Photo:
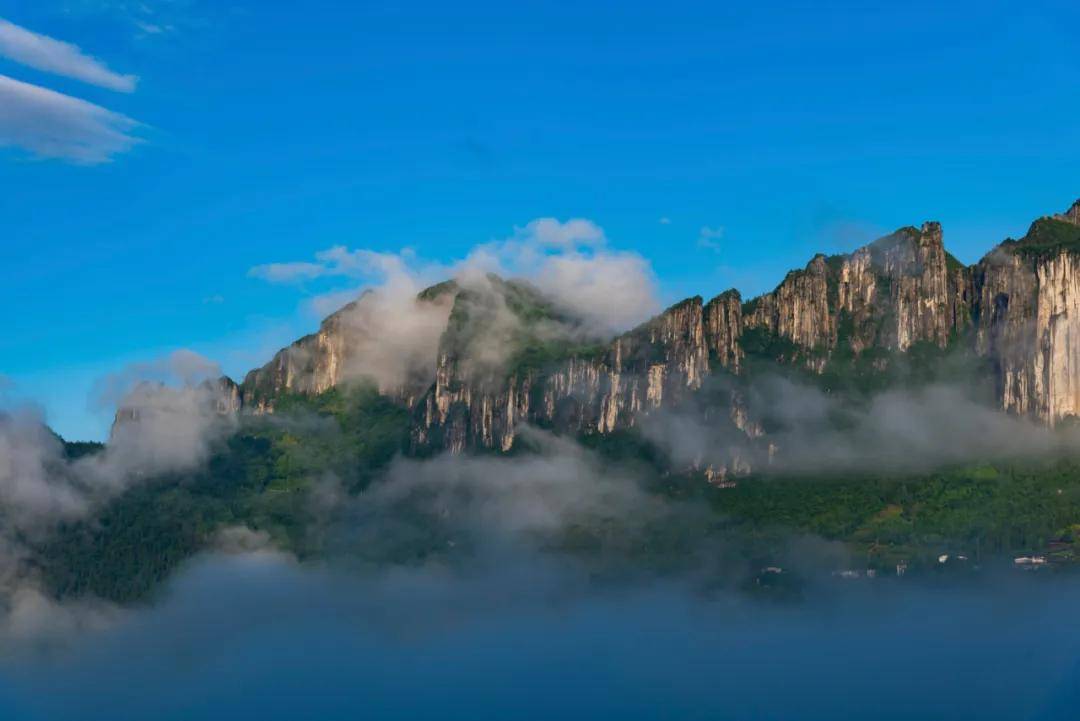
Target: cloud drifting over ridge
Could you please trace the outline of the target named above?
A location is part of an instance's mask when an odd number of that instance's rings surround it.
[[[527,280],[555,302],[584,319],[598,333],[609,333],[623,330],[647,318],[660,309],[656,281],[648,261],[638,254],[611,249],[602,228],[590,220],[577,218],[565,221],[544,217],[516,228],[510,237],[481,244],[473,248],[464,259],[447,263],[428,262],[419,258],[409,248],[396,253],[381,253],[363,249],[352,250],[340,245],[316,253],[314,261],[281,262],[256,265],[249,270],[250,276],[276,283],[300,283],[329,278],[350,278],[367,282],[408,277],[419,288],[451,277],[466,285],[478,283],[488,273]],[[339,294],[331,294],[327,299],[339,304],[344,298]],[[319,303],[316,309],[324,313],[331,308]]]
[[[101,61],[83,53],[78,46],[36,33],[0,18],[0,55],[20,64],[42,71],[67,77],[112,90],[129,93],[134,91],[138,80],[135,75],[123,75],[112,71]]]
[[[99,611],[108,615],[104,604],[91,603],[86,609],[61,608],[41,592],[35,567],[27,563],[32,543],[53,531],[59,523],[82,519],[123,491],[161,472],[189,470],[205,460],[216,442],[235,429],[236,419],[221,409],[229,407],[227,390],[208,376],[217,366],[190,351],[180,351],[163,360],[132,366],[99,385],[99,403],[114,404],[122,410],[106,448],[77,458],[69,456],[60,438],[47,427],[39,409],[28,407],[0,412],[0,643],[6,634],[64,629],[99,620]]]

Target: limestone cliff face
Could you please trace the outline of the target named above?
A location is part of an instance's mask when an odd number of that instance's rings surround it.
[[[134,387],[121,401],[115,413],[109,438],[116,439],[118,431],[137,425],[145,420],[148,413],[152,415],[157,414],[166,417],[170,415],[191,418],[200,417],[209,422],[224,420],[234,421],[242,406],[242,398],[239,386],[228,377],[223,376],[218,378],[205,380],[193,387],[173,388],[157,383],[145,381]]]
[[[470,373],[467,361],[447,349],[458,346],[452,337],[445,339],[433,388],[423,400],[413,433],[414,446],[445,448],[455,452],[474,447],[509,449],[513,444],[518,424],[525,422],[566,432],[608,432],[633,426],[640,415],[663,406],[676,405],[699,389],[714,365],[737,370],[741,353],[737,341],[741,328],[741,302],[737,292],[727,292],[704,306],[699,296],[673,306],[654,319],[600,347],[574,353],[549,367],[520,369],[505,376],[498,372]]]
[[[1051,425],[1071,416],[1080,416],[1080,204],[1079,200],[1068,212],[1036,221],[1023,239],[1002,243],[976,265],[974,275],[974,314],[977,320],[976,349],[994,361],[1001,407],[1011,412],[1036,418]]]
[[[203,385],[208,388],[210,396],[213,400],[214,411],[220,415],[231,415],[240,411],[243,404],[241,389],[231,378],[223,376],[214,380],[205,381]]]
[[[704,330],[711,360],[717,366],[725,368],[736,374],[740,371],[743,355],[739,340],[743,330],[742,303],[738,290],[731,289],[712,299],[704,308]]]
[[[968,272],[945,252],[940,224],[927,221],[921,229],[905,228],[845,256],[815,256],[804,270],[791,272],[775,290],[751,302],[745,320],[747,328],[762,328],[808,350],[807,363],[821,371],[841,341],[857,354],[872,347],[903,351],[921,340],[944,347],[955,332],[961,331],[968,324],[967,300],[970,284]]]
[[[748,312],[744,314],[744,321],[747,327],[764,329],[807,349],[826,350],[835,346],[836,332],[836,319],[829,306],[829,270],[825,255],[816,255],[803,271],[792,271],[775,290],[750,302]]]
[[[268,364],[249,373],[240,387],[244,406],[254,412],[272,410],[276,399],[286,393],[315,395],[349,381],[368,379],[375,382],[382,393],[411,404],[430,384],[439,337],[445,327],[457,285],[445,282],[418,295],[381,295],[369,292],[324,319],[317,332],[304,337],[278,352]]]
[[[303,337],[276,354],[269,363],[248,373],[242,384],[242,394],[245,407],[255,411],[272,410],[275,399],[286,393],[317,394],[334,387],[342,380],[342,371],[353,337],[344,319],[358,306],[354,301],[323,320],[318,331]]]
[[[947,345],[953,333],[962,330],[967,323],[968,315],[958,303],[962,302],[967,276],[954,260],[954,272],[950,273],[950,259],[944,248],[941,226],[935,222],[928,222],[916,233],[912,228],[902,232],[906,240],[889,244],[878,254],[883,276],[888,279],[888,292],[885,307],[895,315],[895,326],[885,322],[882,339],[889,348],[904,351],[917,341],[926,341],[941,347]],[[872,247],[870,253],[872,260],[874,252]]]

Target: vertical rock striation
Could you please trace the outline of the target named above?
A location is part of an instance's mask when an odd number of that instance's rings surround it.
[[[413,433],[413,445],[444,448],[457,452],[474,446],[508,450],[514,443],[516,425],[526,422],[567,432],[608,432],[633,426],[637,414],[678,402],[699,389],[710,372],[710,354],[715,354],[723,364],[737,364],[739,356],[737,345],[739,296],[729,294],[710,303],[711,322],[707,324],[701,297],[694,297],[669,308],[659,316],[603,346],[570,349],[566,357],[542,367],[522,367],[509,358],[509,368],[479,368],[455,350],[462,347],[449,329],[440,352],[435,384],[421,403]]]
[[[926,222],[921,229],[906,227],[850,254],[834,256],[816,255],[804,270],[791,272],[775,290],[752,301],[746,315],[746,327],[763,329],[808,350],[808,364],[821,371],[841,342],[856,354],[871,348],[904,351],[917,342],[928,342],[944,348],[955,333],[963,331],[968,322],[967,301],[969,274],[944,248],[940,223]]]
[[[272,411],[275,400],[283,394],[315,395],[348,382],[367,379],[376,383],[382,393],[410,404],[430,385],[439,337],[445,327],[457,286],[451,282],[435,286],[417,295],[391,295],[368,292],[323,320],[318,331],[303,337],[279,352],[265,365],[248,373],[240,387],[244,406],[255,412]]]
[[[1080,204],[1079,200],[1067,212],[1035,221],[1026,236],[1018,241],[1008,240],[993,250],[976,265],[974,273],[974,313],[977,323],[977,350],[993,360],[1001,408],[1014,413],[1032,417],[1051,425],[1080,414]]]
[[[731,289],[713,298],[704,308],[704,331],[713,366],[725,368],[736,374],[740,371],[743,353],[739,340],[743,330],[742,303],[741,296],[737,290]]]

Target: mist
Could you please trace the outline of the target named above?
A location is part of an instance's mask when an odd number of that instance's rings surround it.
[[[538,561],[460,573],[439,566],[347,575],[328,567],[303,566],[277,553],[204,556],[173,581],[159,605],[133,612],[119,625],[85,634],[63,646],[9,647],[0,668],[0,708],[7,718],[47,721],[67,719],[319,718],[434,718],[905,719],[1070,719],[1080,699],[1080,630],[1068,622],[1080,594],[1076,581],[1026,576],[960,588],[853,584],[822,591],[798,604],[764,604],[724,592],[706,595],[678,583],[598,588],[565,567],[549,567]]]
[[[93,598],[57,602],[42,587],[30,547],[56,530],[60,524],[87,518],[129,488],[164,473],[192,469],[205,461],[214,446],[236,428],[237,419],[228,411],[228,393],[213,380],[219,371],[215,363],[189,351],[178,351],[160,359],[132,365],[99,380],[93,401],[103,409],[117,411],[109,443],[98,451],[77,457],[69,456],[61,439],[49,429],[41,409],[26,405],[0,411],[0,643],[19,638],[57,637],[106,624],[120,612],[110,604]]]
[[[855,396],[827,391],[804,380],[778,375],[766,375],[737,383],[726,377],[709,380],[713,387],[701,402],[694,398],[678,407],[656,409],[640,419],[639,426],[644,436],[665,452],[679,468],[714,466],[739,467],[761,473],[809,474],[833,472],[924,472],[957,464],[1073,457],[1080,449],[1080,430],[1067,423],[1053,429],[1030,419],[1002,411],[965,382],[936,381]],[[709,407],[718,392],[729,407]]]

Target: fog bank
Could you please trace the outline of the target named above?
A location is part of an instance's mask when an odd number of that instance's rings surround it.
[[[950,590],[888,584],[844,585],[798,604],[768,604],[733,595],[702,596],[677,585],[598,590],[562,572],[535,566],[462,576],[435,567],[356,577],[300,566],[283,556],[263,553],[205,558],[174,581],[163,604],[135,613],[110,631],[88,634],[70,646],[10,654],[0,669],[0,712],[12,719],[58,720],[248,718],[277,719],[665,718],[670,719],[1073,719],[1080,699],[1080,629],[1068,622],[1080,594],[1077,582],[1027,577]]]

